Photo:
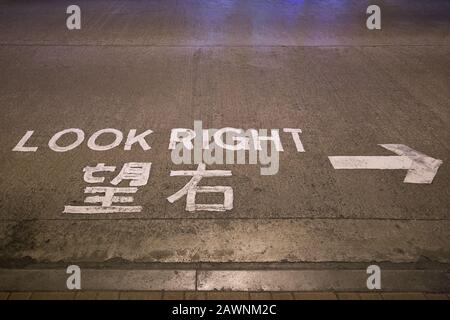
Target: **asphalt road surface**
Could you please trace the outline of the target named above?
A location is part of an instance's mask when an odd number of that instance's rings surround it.
[[[380,1],[382,30],[367,30],[366,23],[368,1],[147,1],[76,1],[81,10],[81,30],[67,30],[65,9],[75,1],[6,1],[0,1],[0,265],[4,288],[12,287],[5,281],[21,270],[43,270],[74,264],[91,268],[137,269],[254,270],[252,284],[265,279],[258,270],[330,271],[363,270],[360,286],[365,287],[365,268],[372,263],[406,275],[392,287],[449,291],[450,235],[450,129],[450,1]],[[172,128],[193,128],[195,120],[201,120],[204,128],[279,129],[284,152],[280,152],[279,171],[274,175],[261,175],[259,164],[209,165],[207,169],[231,171],[231,177],[205,177],[199,185],[226,186],[233,188],[233,209],[224,211],[186,211],[186,195],[172,204],[166,199],[184,186],[191,177],[170,176],[171,170],[195,170],[195,165],[173,164],[168,147]],[[152,162],[148,184],[139,186],[132,205],[142,206],[141,212],[95,213],[64,213],[65,206],[86,206],[84,189],[92,185],[84,180],[83,168],[101,163],[119,168],[130,162]],[[379,146],[399,143],[442,162],[431,183],[404,183],[410,165],[425,162],[423,155],[409,160]],[[342,170],[333,168],[329,156],[376,157],[394,156],[401,163],[397,170]],[[47,144],[56,133],[72,127],[84,131],[85,139],[79,146],[66,152],[54,152]],[[112,150],[94,151],[86,143],[98,129],[113,128],[123,132],[124,140]],[[236,288],[246,291],[245,274],[231,284],[226,282],[230,274],[205,273],[197,278],[197,287],[209,289]],[[131,129],[154,131],[145,138],[151,148],[145,151],[138,143],[124,151],[124,142]],[[338,289],[341,284],[320,276],[305,276],[299,287],[311,280],[310,288]],[[304,152],[298,152],[291,134],[283,132],[283,128],[299,128]],[[197,195],[197,203],[220,203],[223,199],[209,194]],[[24,146],[38,150],[12,151],[28,131],[34,131]],[[58,140],[58,145],[70,145],[76,137],[71,133]],[[175,284],[191,278],[193,273],[179,273]],[[105,135],[97,144],[109,145],[112,136]],[[108,186],[113,174],[107,171],[105,182],[95,186]],[[271,273],[272,289],[277,289],[277,275]]]

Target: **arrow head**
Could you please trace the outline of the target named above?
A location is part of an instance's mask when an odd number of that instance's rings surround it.
[[[380,144],[380,146],[397,154],[401,156],[408,157],[412,162],[410,169],[409,168],[404,181],[406,183],[431,184],[440,166],[444,162],[441,160],[435,159],[417,151],[408,147],[408,146],[400,144]]]

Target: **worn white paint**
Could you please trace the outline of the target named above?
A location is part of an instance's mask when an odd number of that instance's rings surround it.
[[[267,142],[271,141],[275,146],[275,150],[279,152],[284,151],[279,134],[279,129],[270,129],[270,136],[267,134],[268,130],[264,129],[249,129],[246,131],[240,128],[226,127],[218,129],[202,129],[200,121],[194,121],[195,130],[184,128],[175,128],[171,130],[170,140],[168,150],[176,150],[176,145],[180,143],[188,150],[194,149],[194,143],[198,143],[194,139],[199,138],[199,147],[204,150],[211,149],[210,142],[210,137],[213,136],[213,143],[220,148],[231,151],[249,150],[250,136],[255,150],[262,150],[261,142]],[[284,128],[283,132],[291,133],[298,152],[304,152],[304,148],[300,138],[299,134],[302,133],[301,129],[289,128]],[[229,136],[232,138],[230,139],[223,138]],[[230,140],[234,144],[229,144]]]
[[[300,138],[299,134],[303,132],[302,131],[301,129],[291,128],[285,128],[284,127],[283,132],[287,133],[291,133],[291,134],[297,150],[297,152],[305,152],[305,150]]]
[[[263,129],[260,129],[259,132],[255,129],[249,129],[251,135],[255,150],[262,150],[261,141],[270,141],[274,143],[275,149],[277,152],[284,151],[279,134],[279,130],[277,129],[272,129],[270,130],[271,134],[271,136],[266,135],[264,134],[260,134],[261,131],[265,132],[267,130]]]
[[[84,192],[88,194],[103,194],[99,195],[89,196],[84,199],[84,203],[95,204],[101,203],[101,206],[65,206],[64,213],[79,213],[84,214],[107,213],[136,212],[141,212],[142,206],[116,206],[115,203],[130,203],[134,201],[133,196],[119,196],[115,194],[135,194],[138,190],[137,186],[142,186],[148,183],[151,167],[151,163],[131,162],[124,164],[119,173],[110,183],[115,186],[119,185],[124,180],[130,180],[129,187],[120,187],[96,186],[86,187]],[[103,163],[99,163],[95,166],[88,166],[83,169],[84,175],[84,181],[91,184],[103,183],[106,178],[96,174],[104,172],[115,172],[116,166],[107,166]]]
[[[206,164],[199,164],[196,171],[187,170],[185,171],[171,171],[170,176],[192,176],[191,180],[180,190],[166,199],[171,203],[173,203],[179,199],[186,195],[186,211],[192,212],[201,210],[206,211],[221,211],[231,210],[233,207],[233,189],[228,186],[197,186],[203,177],[219,177],[232,176],[231,171],[225,170],[206,170]],[[204,193],[224,193],[224,204],[195,204],[195,197],[197,192]]]
[[[54,135],[50,140],[48,144],[49,148],[54,151],[57,152],[66,152],[71,150],[79,146],[84,140],[85,136],[84,132],[80,129],[76,128],[69,128],[71,129],[66,129],[59,132]],[[76,139],[73,143],[67,146],[58,146],[57,141],[63,136],[67,134],[75,134],[77,138]]]
[[[271,135],[268,135],[269,130],[263,129],[251,129],[247,130],[229,127],[218,129],[202,129],[198,120],[194,124],[195,130],[183,128],[175,128],[171,130],[169,146],[169,150],[176,150],[183,148],[187,150],[194,150],[194,164],[204,163],[202,151],[213,149],[215,154],[218,150],[235,151],[261,151],[271,142],[275,146],[274,150],[278,152],[284,151],[280,138],[278,129],[270,129]],[[56,133],[51,138],[48,143],[51,150],[58,152],[66,152],[74,149],[81,145],[85,140],[86,133],[81,129],[76,128],[69,128]],[[125,133],[119,130],[112,128],[107,128],[96,131],[92,134],[87,141],[87,147],[92,150],[97,151],[105,151],[113,149],[117,147],[123,142]],[[126,137],[123,149],[129,151],[137,144],[145,151],[150,150],[151,147],[146,139],[153,131],[148,129],[143,132],[138,134],[136,129],[130,129]],[[12,150],[18,152],[37,152],[38,146],[26,146],[27,143],[34,134],[34,130],[28,130]],[[300,129],[284,128],[283,131],[291,134],[298,152],[303,152],[305,151],[299,135],[302,131]],[[104,135],[112,135],[114,139],[112,142],[106,145],[99,145],[98,139]],[[75,135],[76,137],[74,142],[64,146],[60,140],[67,135]],[[240,153],[240,164],[245,164],[245,153]],[[223,161],[222,157],[216,157]],[[227,152],[227,155],[232,154]]]
[[[133,196],[117,196],[116,193],[134,194],[139,190],[135,187],[112,187],[96,186],[94,187],[85,187],[85,193],[93,194],[102,193],[103,195],[98,195],[86,197],[84,201],[86,203],[101,203],[101,206],[65,206],[63,213],[97,214],[100,213],[118,213],[141,212],[143,207],[139,206],[115,206],[114,203],[130,203],[134,201]]]
[[[136,129],[131,129],[128,134],[127,139],[125,143],[124,150],[131,150],[132,145],[138,142],[144,151],[151,149],[146,140],[145,137],[154,132],[151,130],[147,130],[144,132],[136,136]]]
[[[172,171],[170,172],[170,176],[194,176],[199,175],[202,177],[219,177],[232,176],[232,175],[231,171],[227,170],[206,170],[202,172],[201,172],[194,170],[185,170],[181,171]],[[202,164],[198,165],[201,166]]]
[[[211,211],[222,212],[233,209],[233,189],[228,186],[197,186],[194,188],[190,188],[187,193],[186,198],[186,211],[192,212],[197,211]],[[224,204],[195,204],[195,198],[197,193],[224,193]]]
[[[88,140],[87,144],[90,149],[96,151],[104,151],[112,149],[118,146],[119,146],[123,139],[123,133],[119,130],[111,128],[107,128],[98,131],[93,134]],[[107,145],[98,145],[96,141],[102,134],[111,134],[115,136],[115,140],[109,144]]]
[[[403,169],[408,171],[404,181],[406,183],[431,184],[440,166],[443,162],[440,160],[432,158],[401,144],[380,144],[380,146],[397,154],[399,156],[330,156],[329,159],[334,169],[371,169],[392,170]]]
[[[220,148],[231,151],[237,151],[244,150],[248,149],[248,137],[243,136],[245,134],[243,130],[229,127],[225,127],[218,130],[214,133],[214,141],[216,145]],[[234,142],[239,142],[236,145],[225,143],[223,139],[223,135],[227,135],[227,143],[229,139]],[[237,134],[232,136],[230,133]]]
[[[99,163],[94,167],[88,166],[84,168],[83,167],[84,177],[84,181],[88,183],[94,184],[95,183],[103,183],[106,177],[102,177],[94,176],[94,173],[101,172],[114,172],[116,168],[115,166],[107,166],[106,167],[104,163]]]
[[[121,193],[132,194],[137,192],[138,189],[134,187],[109,187],[97,186],[93,187],[85,187],[85,193],[92,193],[90,194],[102,193],[105,195],[101,196],[90,196],[85,198],[84,203],[101,203],[103,207],[109,207],[113,205],[113,203],[130,203],[134,201],[134,198],[131,196],[117,196],[114,194]]]
[[[137,213],[142,212],[143,208],[142,206],[111,206],[107,207],[99,206],[72,206],[68,205],[70,206],[65,206],[63,213],[82,214],[90,214],[113,213]]]
[[[36,152],[38,148],[39,147],[26,147],[25,145],[34,133],[34,130],[28,130],[18,143],[12,150],[12,151],[21,152]]]
[[[72,150],[81,145],[85,139],[85,135],[84,131],[78,128],[71,128],[60,131],[53,135],[48,144],[51,150],[58,152],[64,152]],[[107,128],[99,130],[92,134],[88,140],[87,145],[91,150],[98,151],[104,151],[112,149],[120,145],[123,140],[123,133],[119,130],[111,128]],[[138,144],[145,151],[152,149],[145,138],[153,132],[150,128],[142,133],[138,134],[136,129],[130,129],[127,136],[124,147],[124,150],[128,151],[131,150],[133,145]],[[12,150],[18,152],[36,152],[39,147],[26,146],[26,144],[30,139],[34,133],[34,130],[28,130]],[[100,145],[97,143],[97,139],[104,134],[112,134],[114,137],[114,141],[107,145]],[[68,146],[62,146],[58,142],[63,136],[76,134],[76,140]]]
[[[118,185],[121,181],[126,180],[131,180],[129,185],[132,187],[143,186],[147,184],[149,177],[151,169],[151,163],[129,162],[130,163],[125,163],[120,172],[111,182],[112,185]]]
[[[192,141],[195,137],[196,136],[195,132],[191,129],[181,128],[175,128],[171,130],[171,132],[169,146],[168,150],[175,150],[178,143],[182,143],[185,149],[192,150],[194,146],[193,147]]]

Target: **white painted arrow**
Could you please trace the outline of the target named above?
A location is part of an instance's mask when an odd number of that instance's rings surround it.
[[[412,149],[407,146],[400,144],[380,144],[380,146],[397,154],[399,156],[330,156],[329,159],[334,169],[388,169],[392,170],[397,169],[404,169],[408,171],[403,183],[431,184],[440,166],[443,162],[441,160],[435,159]]]

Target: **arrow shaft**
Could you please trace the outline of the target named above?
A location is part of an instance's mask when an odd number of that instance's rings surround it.
[[[393,170],[402,169],[411,169],[413,162],[410,158],[401,156],[330,156],[329,159],[335,169],[389,169]]]

